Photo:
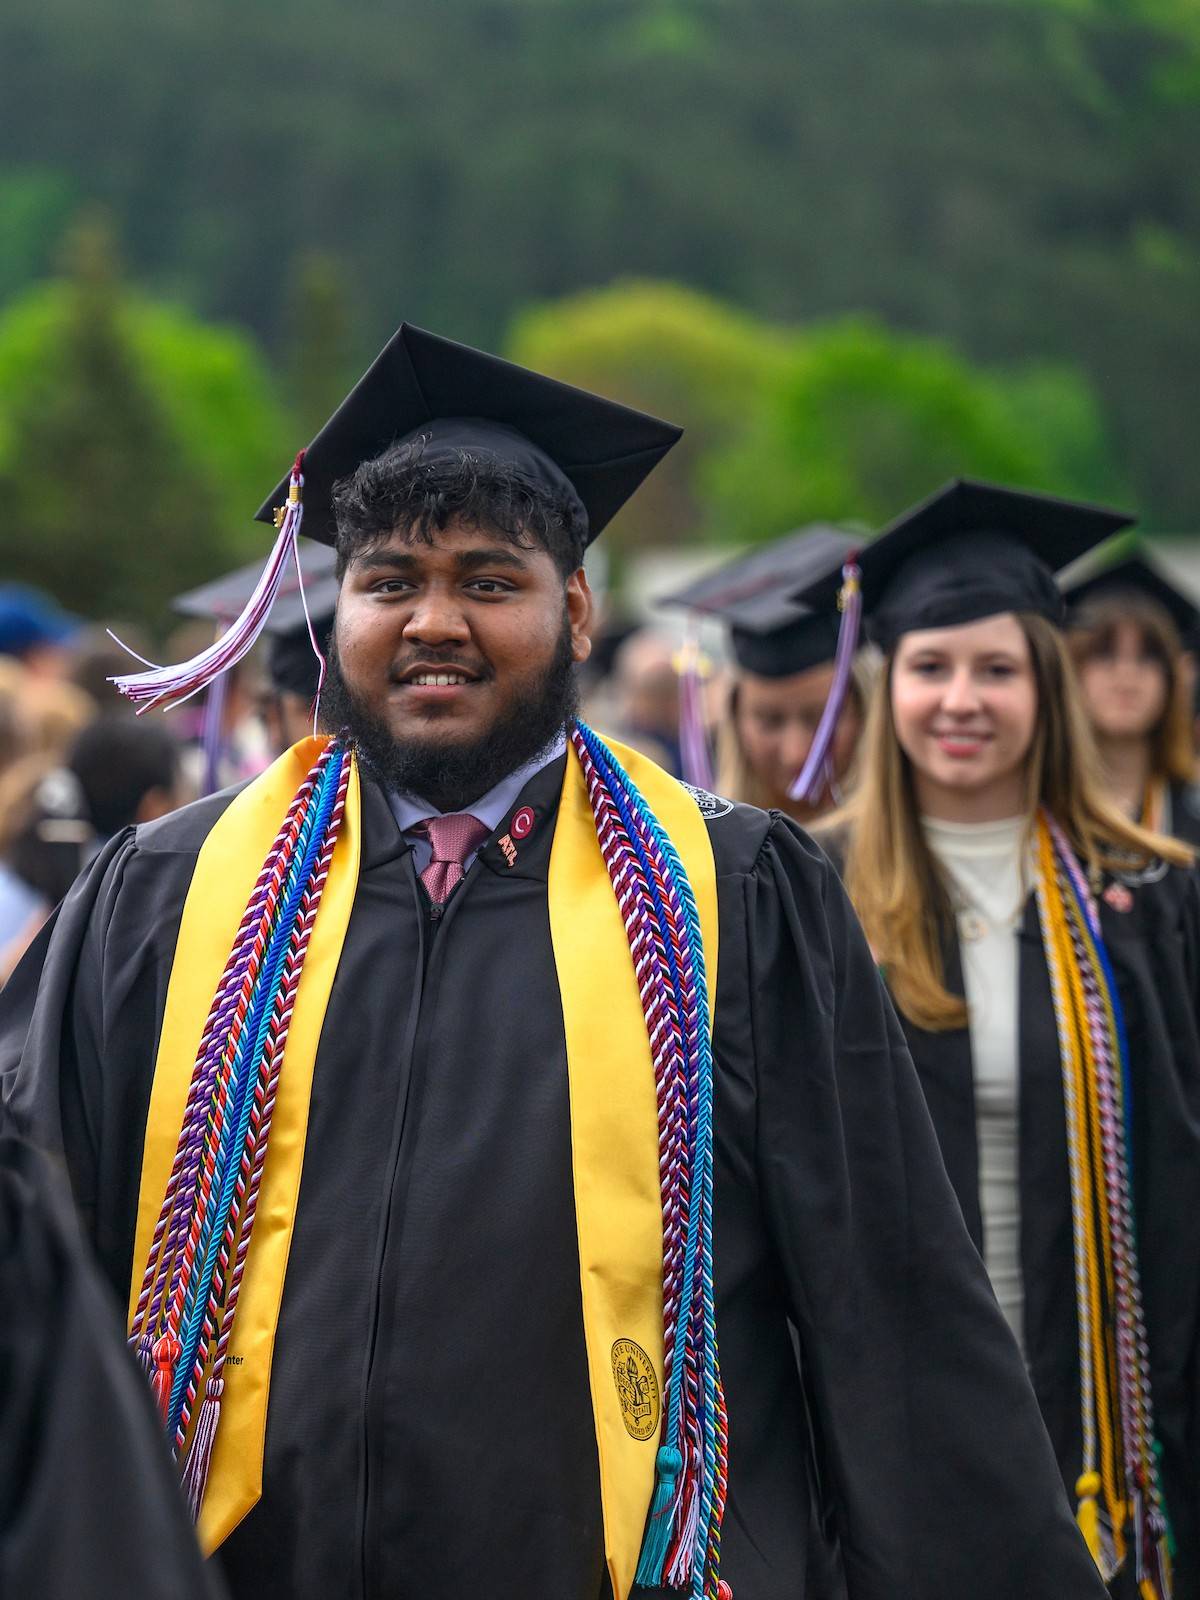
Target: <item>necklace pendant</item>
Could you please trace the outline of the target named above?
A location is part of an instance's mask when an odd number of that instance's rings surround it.
[[[1114,882],[1109,884],[1103,892],[1103,900],[1114,910],[1120,912],[1129,912],[1133,906],[1133,895],[1129,888],[1120,882]]]

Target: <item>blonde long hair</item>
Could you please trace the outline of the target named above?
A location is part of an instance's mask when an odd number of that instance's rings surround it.
[[[860,785],[850,801],[825,824],[828,831],[843,830],[847,839],[845,883],[897,1007],[916,1025],[935,1032],[964,1027],[967,1020],[965,1001],[946,988],[942,957],[943,942],[954,922],[949,890],[925,839],[916,802],[911,765],[900,745],[893,720],[891,690],[894,654],[888,657],[876,683],[864,733]],[[1129,869],[1131,859],[1142,868],[1156,857],[1183,866],[1193,859],[1189,847],[1138,826],[1105,798],[1098,778],[1093,743],[1063,636],[1047,619],[1020,612],[1017,616],[1028,642],[1038,698],[1038,715],[1026,769],[1026,812],[1031,830],[1039,807],[1043,805],[1061,826],[1093,878],[1101,868]]]

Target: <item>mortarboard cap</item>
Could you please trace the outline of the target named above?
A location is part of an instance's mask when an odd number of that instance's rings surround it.
[[[335,540],[332,485],[392,445],[427,436],[427,453],[462,449],[518,469],[574,500],[586,521],[586,543],[595,538],[682,434],[679,428],[632,409],[404,323],[304,452],[304,533],[328,544]],[[287,500],[290,480],[285,476],[255,515],[270,523]]]
[[[861,541],[829,526],[805,528],[733,560],[684,589],[663,598],[661,605],[679,607],[718,618],[728,624],[732,651],[737,664],[752,675],[770,678],[791,676],[834,661],[838,636],[837,613],[813,610],[791,598],[798,585],[813,582],[831,572],[837,572]]]
[[[1200,609],[1194,600],[1161,571],[1145,552],[1138,552],[1065,588],[1062,593],[1068,609],[1068,623],[1086,622],[1086,607],[1093,601],[1107,600],[1129,595],[1153,602],[1169,614],[1182,640],[1194,638],[1200,625]]]
[[[1031,612],[1061,623],[1064,605],[1052,576],[1113,534],[1130,525],[1133,519],[1124,513],[1035,493],[959,478],[896,519],[863,549],[859,558],[863,606],[871,638],[888,652],[903,634],[920,629],[955,626],[1003,612]],[[795,597],[818,609],[832,610],[841,579],[834,573],[798,591]]]
[[[224,625],[238,617],[261,577],[261,561],[241,567],[177,597],[172,608],[182,615],[212,620],[218,625]],[[300,538],[296,544],[309,612],[315,617],[318,611],[333,610],[337,599],[336,553],[328,546]],[[273,605],[262,630],[271,634],[285,633],[304,622],[304,607],[294,561],[289,561],[282,574]]]

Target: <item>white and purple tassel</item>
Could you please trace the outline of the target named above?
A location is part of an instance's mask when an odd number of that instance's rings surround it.
[[[289,557],[300,563],[296,542],[303,518],[303,450],[295,461],[277,538],[254,592],[238,617],[214,643],[189,660],[172,667],[160,667],[147,663],[148,670],[111,679],[120,693],[130,700],[140,714],[161,704],[168,710],[192,697],[240,661],[250,651],[261,632],[279,588]]]

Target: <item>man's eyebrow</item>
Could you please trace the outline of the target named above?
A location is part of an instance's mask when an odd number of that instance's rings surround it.
[[[504,545],[497,545],[462,551],[455,556],[455,564],[460,572],[473,572],[482,568],[499,566],[522,570],[528,565],[516,547]],[[382,547],[351,558],[350,565],[362,572],[391,572],[412,573],[419,565],[419,558],[409,549],[399,550],[388,547]]]
[[[461,571],[472,571],[491,566],[504,566],[523,570],[527,564],[516,547],[510,546],[490,546],[461,552],[456,558],[456,564]]]

